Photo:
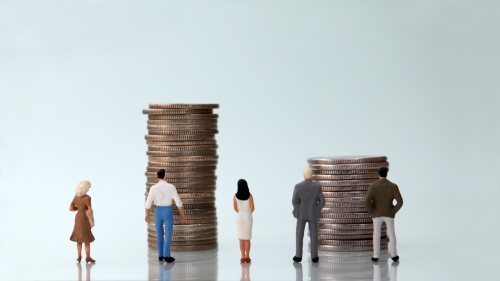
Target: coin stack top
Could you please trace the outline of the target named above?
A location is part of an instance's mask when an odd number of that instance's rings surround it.
[[[143,113],[148,115],[147,129],[149,134],[145,136],[148,147],[148,164],[145,174],[147,179],[145,197],[149,195],[149,189],[158,182],[156,172],[161,169],[166,169],[165,180],[175,186],[182,201],[186,218],[185,222],[179,221],[180,215],[174,201],[172,205],[174,216],[174,224],[172,238],[171,251],[199,251],[217,248],[217,215],[215,206],[216,172],[218,160],[217,150],[218,146],[215,136],[218,132],[218,114],[214,114],[213,110],[219,108],[219,104],[150,104],[148,109],[144,109]],[[148,226],[148,246],[153,252],[157,250],[156,242],[157,234],[155,224],[156,206],[153,206],[150,210],[151,222]]]

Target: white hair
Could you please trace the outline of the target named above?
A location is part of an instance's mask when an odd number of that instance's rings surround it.
[[[85,180],[80,182],[76,190],[75,189],[75,194],[79,197],[81,197],[85,195],[89,190],[91,186],[91,184],[89,181]]]
[[[305,167],[303,170],[303,174],[305,178],[310,179],[312,176],[312,171],[309,167]]]

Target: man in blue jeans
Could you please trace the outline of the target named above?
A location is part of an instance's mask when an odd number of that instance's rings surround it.
[[[157,235],[157,243],[159,259],[160,261],[165,260],[168,264],[176,260],[170,255],[170,249],[172,237],[173,223],[174,222],[171,204],[173,199],[180,213],[180,218],[181,222],[185,221],[184,209],[180,198],[174,185],[167,183],[165,179],[165,169],[160,169],[157,174],[159,182],[151,187],[145,204],[146,212],[145,222],[150,223],[149,212],[153,202],[156,206],[155,222]],[[164,222],[165,224],[165,234],[163,227]]]

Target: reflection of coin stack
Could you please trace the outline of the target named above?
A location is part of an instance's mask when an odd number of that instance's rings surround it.
[[[148,250],[148,257],[149,269],[148,280],[193,280],[214,281],[218,280],[218,249],[211,249],[213,250],[190,252],[175,253],[176,262],[169,264],[158,262],[156,251]]]
[[[219,104],[150,104],[149,108],[142,112],[149,115],[147,140],[149,161],[146,173],[147,179],[147,187],[146,198],[151,187],[158,182],[156,173],[160,169],[166,169],[166,180],[175,186],[183,203],[186,220],[183,224],[179,219],[180,214],[174,202],[172,202],[172,208],[174,212],[174,224],[172,238],[171,251],[193,251],[213,249],[217,247],[217,222],[215,202],[216,177],[215,172],[218,160],[217,147],[215,136],[218,132],[217,127],[218,114],[213,114],[213,108],[219,108]],[[148,245],[150,249],[156,250],[155,205],[150,210],[151,222],[148,226]]]
[[[320,251],[318,253],[321,257],[321,262],[317,263],[309,262],[309,276],[310,280],[350,280],[354,281],[365,280],[389,280],[389,268],[387,262],[390,256],[388,250],[382,250],[380,254],[380,260],[376,263],[372,263],[371,259],[372,255],[372,252],[365,251],[361,252],[342,252]]]
[[[370,184],[378,180],[378,167],[388,167],[387,156],[365,157],[355,157],[327,157],[309,158],[308,161],[313,172],[312,181],[321,184],[326,203],[322,211],[321,217],[318,221],[318,238],[319,250],[334,251],[368,251],[373,250],[373,223],[364,204],[365,196]],[[387,249],[388,239],[386,235],[386,227],[384,223],[382,227],[381,249]]]

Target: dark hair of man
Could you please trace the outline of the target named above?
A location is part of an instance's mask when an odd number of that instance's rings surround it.
[[[235,195],[237,199],[242,200],[248,200],[250,196],[250,194],[247,182],[243,179],[240,179],[238,182],[238,190],[236,194]]]
[[[378,173],[380,177],[386,177],[388,172],[388,168],[386,167],[381,167],[378,169]]]
[[[160,169],[159,171],[158,169],[157,176],[159,179],[163,179],[165,176],[165,169]]]

